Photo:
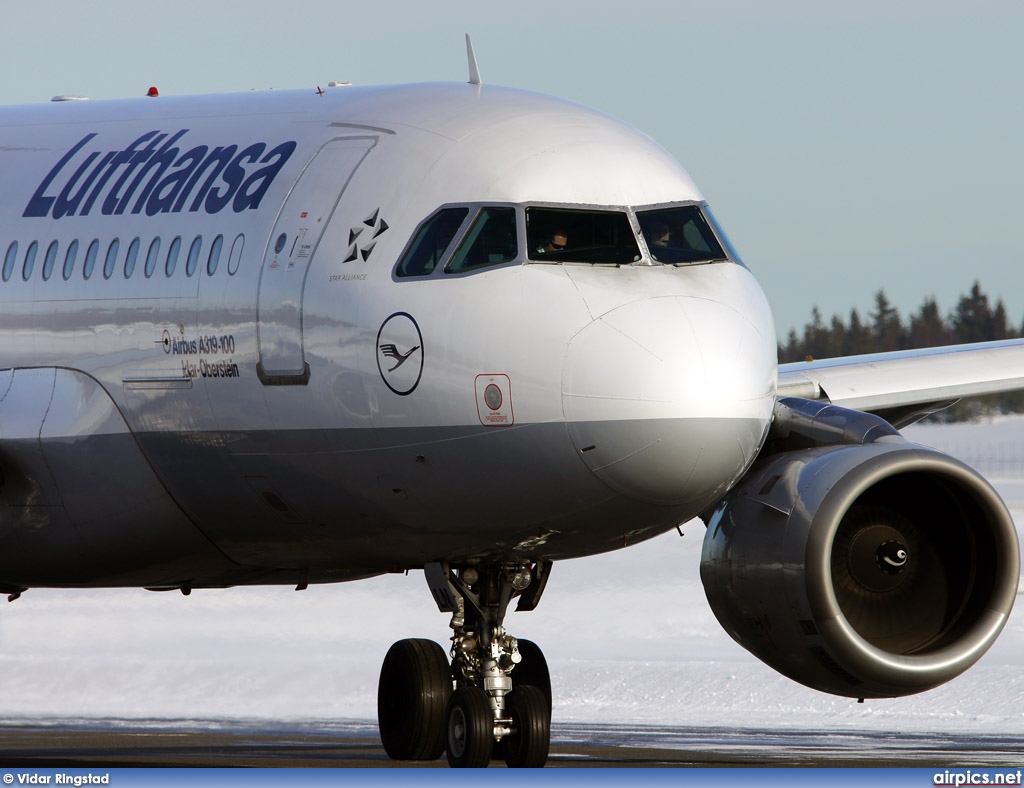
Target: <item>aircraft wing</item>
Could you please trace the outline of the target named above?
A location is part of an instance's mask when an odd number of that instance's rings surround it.
[[[779,365],[778,396],[823,400],[842,407],[879,414],[898,427],[911,423],[927,413],[943,408],[964,397],[1005,392],[1024,388],[1024,339],[1008,340],[836,358]]]

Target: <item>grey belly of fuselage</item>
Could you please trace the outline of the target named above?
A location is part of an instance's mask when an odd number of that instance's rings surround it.
[[[554,560],[603,552],[641,541],[687,520],[710,503],[707,489],[671,506],[644,503],[607,486],[577,457],[564,422],[493,429],[474,427],[226,432],[149,432],[5,442],[6,465],[21,471],[6,474],[0,511],[0,582],[5,586],[105,586],[194,587],[274,583],[293,584],[340,581],[423,566],[429,561]],[[708,444],[739,431],[758,430],[753,421],[705,419],[696,428]]]

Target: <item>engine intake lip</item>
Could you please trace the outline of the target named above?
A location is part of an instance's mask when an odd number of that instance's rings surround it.
[[[889,686],[895,696],[928,689],[951,679],[970,667],[996,639],[1014,602],[1019,574],[1019,558],[1015,526],[997,492],[971,469],[956,460],[931,449],[905,444],[898,446],[877,446],[877,452],[842,476],[824,496],[813,518],[805,550],[806,588],[811,611],[826,652],[840,667],[865,681],[864,696],[884,696]],[[872,527],[892,530],[909,549],[906,570],[895,574],[871,572],[861,552],[877,553],[890,535],[888,531],[868,532]],[[912,484],[932,496],[930,514],[949,509],[942,523],[915,521],[910,503],[921,504],[921,495],[884,496],[886,491]],[[897,522],[879,526],[857,521],[867,507],[892,498],[907,500],[891,506],[910,526]],[[928,605],[930,619],[913,620],[925,601],[934,602],[934,594],[945,594],[946,606]],[[894,608],[889,623],[871,623],[887,605]],[[855,543],[863,539],[876,546],[858,552]]]

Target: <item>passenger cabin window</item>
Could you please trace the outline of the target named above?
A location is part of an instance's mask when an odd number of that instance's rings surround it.
[[[7,247],[0,270],[1,281],[8,282],[13,278],[16,267],[21,262],[21,277],[26,283],[31,281],[41,249],[41,242],[36,240],[28,243],[27,247],[20,247],[19,242],[13,240]],[[49,281],[57,268],[62,242],[57,239],[47,242],[40,270],[41,281]],[[103,278],[107,280],[112,278],[120,260],[120,239],[115,238],[108,243],[103,257],[101,270]],[[224,235],[216,235],[205,255],[206,274],[213,276],[219,268],[224,249]],[[101,239],[93,239],[88,244],[81,272],[83,280],[91,279],[100,260]],[[185,275],[191,277],[195,275],[204,256],[202,236],[196,236],[190,245],[185,264]],[[142,240],[136,236],[129,244],[123,260],[123,276],[129,280],[134,274],[142,247]],[[80,246],[79,239],[73,239],[66,245],[61,271],[64,281],[69,281],[74,273]],[[160,258],[161,240],[158,236],[150,242],[145,256],[144,271],[146,278],[152,278]],[[164,259],[166,276],[171,277],[175,272],[183,241],[180,236],[172,240]],[[233,242],[227,264],[229,274],[233,275],[238,270],[245,238],[239,234]]]
[[[47,250],[42,270],[42,277],[44,281],[48,281],[51,277],[58,253],[59,246],[59,242],[55,240],[50,243]]]
[[[173,274],[176,267],[182,241],[180,236],[174,238],[169,248],[165,264],[165,274],[169,279]]]
[[[698,206],[691,205],[646,211],[638,211],[637,216],[644,238],[653,259],[661,263],[697,263],[728,259],[725,252]]]
[[[431,273],[439,262],[444,259],[445,253],[468,214],[468,207],[441,209],[423,223],[399,262],[396,272],[398,277],[421,276]]]
[[[120,242],[115,238],[109,245],[103,267],[103,275],[104,279],[110,279],[114,272],[116,265],[116,261],[119,250]]]
[[[640,248],[625,212],[532,207],[526,209],[527,236],[530,244],[529,258],[540,261],[621,264],[633,263],[641,259]]]
[[[213,240],[207,262],[207,275],[212,276],[216,271],[218,266],[221,253],[223,246],[223,236],[219,235]]]
[[[201,236],[197,236],[193,241],[190,247],[186,263],[185,274],[189,277],[193,276],[196,270],[201,251],[202,241]]]
[[[509,262],[518,256],[515,209],[510,207],[486,207],[481,209],[451,260],[445,268],[445,273],[460,273]]]
[[[9,281],[14,269],[16,261],[18,249],[18,243],[15,241],[10,244],[6,254],[2,271],[2,278],[4,282]]]
[[[22,276],[23,280],[27,282],[30,278],[33,271],[38,249],[38,242],[34,241],[27,248],[23,267]]]
[[[144,276],[149,279],[155,271],[158,260],[161,243],[160,237],[156,237],[151,243],[149,247],[144,265]]]
[[[65,281],[69,280],[73,273],[79,247],[79,243],[77,239],[69,244],[65,257],[62,274]]]
[[[240,264],[242,254],[244,246],[244,236],[240,233],[233,242],[229,257],[228,266],[228,274],[232,276],[236,273]]]
[[[94,239],[90,244],[87,250],[85,260],[83,266],[83,278],[86,280],[90,279],[94,270],[99,248],[99,243],[98,239]]]
[[[129,279],[132,275],[136,265],[141,243],[139,237],[133,239],[130,245],[125,259],[124,274],[125,279]]]

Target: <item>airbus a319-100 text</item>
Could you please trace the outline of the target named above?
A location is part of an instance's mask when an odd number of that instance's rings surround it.
[[[453,630],[450,651],[421,638],[397,641],[383,660],[378,695],[380,736],[390,757],[481,767],[497,753],[511,766],[543,765],[550,740],[551,684],[542,651],[504,628],[507,608],[534,609],[556,562],[634,545],[700,515],[707,525],[700,572],[714,613],[732,637],[776,670],[815,689],[857,698],[895,697],[936,687],[972,666],[999,635],[1017,592],[1019,556],[1014,524],[999,497],[980,475],[945,454],[904,441],[897,429],[961,397],[1024,386],[1024,349],[1002,343],[778,366],[773,319],[761,289],[686,171],[665,150],[630,126],[568,101],[481,83],[471,59],[471,82],[52,103],[0,109],[0,585],[12,598],[33,587],[171,589],[348,581],[393,571],[418,570]]]

